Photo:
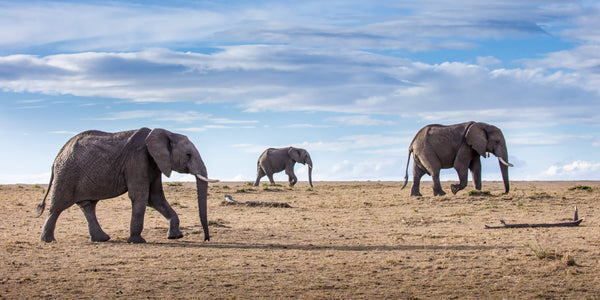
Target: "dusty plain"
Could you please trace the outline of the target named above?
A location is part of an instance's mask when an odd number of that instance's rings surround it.
[[[143,234],[148,244],[127,244],[131,205],[126,195],[100,202],[97,211],[99,222],[112,239],[104,243],[90,243],[85,218],[76,205],[61,214],[56,231],[57,242],[43,243],[38,240],[48,210],[39,218],[35,218],[35,207],[41,200],[47,185],[0,185],[0,299],[56,298],[75,299],[188,299],[322,298],[360,299],[600,299],[600,182],[513,182],[511,192],[504,196],[501,182],[483,182],[483,188],[489,195],[469,195],[472,185],[455,195],[432,197],[431,183],[424,182],[421,187],[422,197],[409,197],[410,186],[402,191],[400,182],[316,182],[311,190],[304,181],[291,188],[283,185],[252,187],[247,182],[223,182],[211,185],[209,192],[210,241],[205,243],[199,222],[194,183],[164,183],[166,197],[180,217],[184,239],[166,240],[167,222],[155,209],[147,208]],[[585,219],[579,227],[492,229],[485,229],[485,225],[500,225],[500,219],[510,223],[549,223],[573,220],[575,204],[579,209],[579,216]],[[293,208],[221,205],[226,194],[239,201],[272,201],[289,203]],[[449,193],[451,182],[443,182],[443,187]]]

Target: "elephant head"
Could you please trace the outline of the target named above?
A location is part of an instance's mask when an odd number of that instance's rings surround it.
[[[289,157],[294,161],[298,163],[305,164],[308,166],[308,177],[310,186],[312,187],[312,172],[313,164],[310,156],[307,150],[299,148],[290,147],[288,151]]]
[[[485,123],[479,122],[477,123],[473,123],[468,129],[465,135],[466,143],[474,149],[480,156],[489,157],[489,153],[494,154],[498,158],[505,189],[505,193],[508,193],[510,188],[508,173],[508,167],[514,166],[508,162],[508,155],[506,143],[503,134],[500,129],[495,126]]]
[[[209,236],[207,215],[207,196],[208,182],[215,182],[218,180],[211,180],[207,178],[207,171],[204,163],[198,151],[191,141],[184,135],[173,133],[163,129],[155,129],[150,132],[146,139],[146,144],[148,151],[156,163],[161,172],[170,178],[172,170],[181,173],[186,173],[196,175],[197,194],[199,214],[201,223],[204,231],[205,240],[209,240]]]

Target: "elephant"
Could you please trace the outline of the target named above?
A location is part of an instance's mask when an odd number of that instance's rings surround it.
[[[297,178],[294,173],[294,166],[296,162],[308,165],[308,178],[310,186],[313,187],[312,180],[312,172],[313,164],[310,156],[307,150],[293,147],[286,147],[284,148],[269,148],[262,153],[258,159],[257,164],[257,177],[254,186],[258,186],[261,178],[267,175],[271,183],[274,183],[273,174],[285,170],[285,172],[289,178],[289,186],[292,187],[296,184]]]
[[[64,145],[55,158],[48,188],[42,201],[37,207],[38,217],[43,214],[46,199],[51,190],[49,214],[44,224],[40,240],[46,242],[55,241],[54,232],[57,220],[62,211],[75,204],[79,206],[87,221],[91,241],[96,242],[108,241],[111,237],[102,230],[96,216],[96,206],[99,200],[116,197],[127,192],[132,204],[132,211],[129,236],[126,242],[135,243],[145,243],[142,233],[146,206],[153,207],[169,221],[168,239],[176,239],[184,237],[179,228],[179,217],[166,200],[163,189],[161,173],[169,177],[172,171],[196,175],[197,194],[200,220],[204,231],[204,241],[210,240],[207,217],[207,196],[208,182],[217,182],[207,178],[207,169],[196,147],[186,136],[161,129],[140,128],[142,129],[110,133],[94,130],[85,131],[74,136]]]
[[[471,121],[447,126],[436,124],[428,125],[419,130],[413,139],[408,149],[408,156],[403,188],[407,185],[408,177],[408,168],[412,152],[414,158],[413,169],[413,185],[411,189],[411,196],[421,196],[420,189],[420,179],[425,174],[432,175],[434,196],[445,195],[439,180],[440,169],[454,168],[458,174],[460,183],[451,185],[452,194],[455,194],[467,186],[468,170],[471,172],[475,190],[481,190],[481,165],[480,156],[488,157],[491,151],[498,159],[506,193],[510,191],[508,168],[514,166],[508,162],[508,155],[506,143],[502,132],[498,127],[481,122]]]

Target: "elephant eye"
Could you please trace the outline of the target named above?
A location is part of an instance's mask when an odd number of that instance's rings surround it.
[[[186,157],[189,159],[193,158],[192,157],[192,154],[190,153],[186,153]]]

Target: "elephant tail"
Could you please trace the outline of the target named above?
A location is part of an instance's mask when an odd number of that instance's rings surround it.
[[[413,151],[411,146],[409,149],[407,161],[406,170],[405,172],[404,183],[401,189],[404,189],[406,187],[408,180],[408,169],[410,161],[410,158]]]
[[[52,171],[50,179],[47,190],[41,203],[37,206],[36,210],[38,214],[37,217],[39,217],[42,215],[45,208],[46,204],[45,202],[51,188],[53,181],[54,176],[54,172]]]

